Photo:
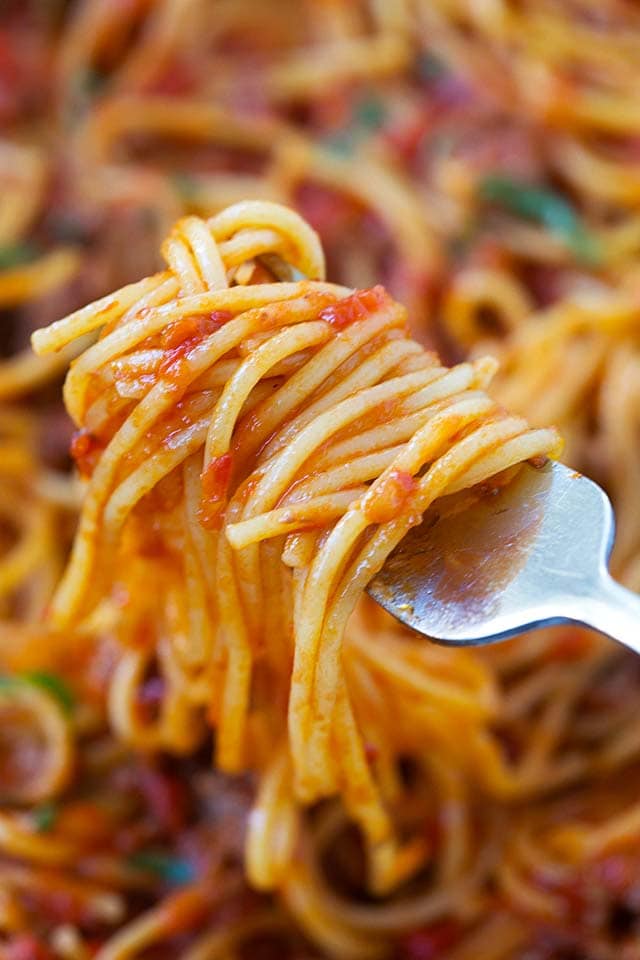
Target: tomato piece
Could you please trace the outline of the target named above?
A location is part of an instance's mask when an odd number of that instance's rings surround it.
[[[233,316],[229,311],[219,310],[205,316],[190,316],[169,324],[162,333],[160,339],[162,347],[167,351],[158,368],[158,375],[175,382],[179,381],[182,371],[182,362],[193,348],[222,327]]]
[[[84,429],[81,429],[73,434],[70,447],[70,452],[71,456],[75,462],[81,476],[88,479],[94,471],[100,455],[104,449],[104,445],[95,435]]]
[[[323,309],[319,314],[319,319],[331,324],[334,328],[340,330],[358,321],[365,319],[390,302],[390,298],[385,289],[380,284],[372,288],[363,290],[358,290],[349,296]]]

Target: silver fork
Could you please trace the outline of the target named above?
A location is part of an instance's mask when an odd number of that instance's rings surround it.
[[[550,462],[540,469],[525,464],[514,480],[501,490],[474,499],[467,491],[438,500],[425,515],[422,524],[409,532],[368,586],[368,593],[399,621],[436,641],[453,645],[479,645],[503,639],[524,631],[569,621],[598,630],[640,653],[640,597],[613,581],[607,567],[614,536],[614,517],[609,499],[596,483],[560,464]]]

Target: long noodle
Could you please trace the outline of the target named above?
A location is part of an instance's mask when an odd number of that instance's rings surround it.
[[[249,878],[262,888],[286,883],[295,846],[291,797],[305,805],[338,793],[366,836],[371,889],[381,894],[398,884],[424,861],[424,843],[415,836],[400,844],[373,768],[368,763],[357,718],[366,708],[346,681],[342,657],[359,658],[357,645],[343,655],[345,626],[367,583],[397,543],[437,497],[483,483],[523,461],[559,452],[559,440],[553,429],[529,430],[522,418],[510,416],[483,392],[494,368],[487,359],[448,370],[405,335],[406,313],[380,288],[351,292],[325,284],[320,247],[305,222],[281,206],[256,201],[237,204],[206,222],[191,216],[179,221],[162,248],[169,268],[137,302],[114,293],[107,326],[97,343],[72,364],[65,386],[66,403],[76,419],[79,464],[91,472],[71,560],[51,607],[52,623],[59,629],[80,627],[115,581],[127,595],[128,621],[120,640],[125,649],[109,694],[112,723],[123,739],[139,749],[192,750],[203,712],[216,731],[216,765],[232,774],[252,765],[267,772],[260,815],[253,814],[248,840]],[[166,691],[155,729],[136,726],[131,709],[149,655],[158,657]],[[105,324],[100,303],[34,334],[35,349],[44,354]],[[139,567],[151,549],[158,556],[168,604],[156,599],[151,623],[146,600],[138,604],[139,579],[129,580],[126,569]],[[255,253],[282,258],[281,272],[302,271],[309,281],[242,284],[260,268]],[[135,649],[142,614],[155,642],[146,652]],[[129,382],[133,364],[145,386],[130,400]],[[410,643],[402,656],[408,680],[415,674]],[[449,715],[464,714],[464,705],[444,696]],[[398,756],[404,746],[389,739],[387,751]],[[215,371],[224,362],[227,377],[218,385]],[[100,450],[91,467],[85,466],[90,449]],[[251,730],[265,731],[256,742]]]

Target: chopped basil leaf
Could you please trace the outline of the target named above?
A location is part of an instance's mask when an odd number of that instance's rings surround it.
[[[361,98],[354,110],[353,119],[358,127],[368,130],[373,130],[379,128],[384,122],[386,115],[386,109],[384,103],[376,96],[370,93]]]
[[[48,802],[34,809],[31,814],[34,826],[36,831],[44,833],[49,832],[55,824],[59,813],[59,809],[57,805],[52,802]]]
[[[371,92],[361,97],[354,107],[350,123],[323,139],[326,148],[340,156],[347,156],[351,154],[367,133],[377,130],[382,126],[386,118],[386,107],[382,100]]]
[[[38,250],[33,244],[26,242],[24,243],[18,243],[0,248],[0,269],[7,269],[31,262],[38,256]]]
[[[128,865],[135,869],[154,874],[170,884],[181,885],[191,882],[195,876],[194,869],[188,861],[164,852],[155,850],[143,850],[130,855],[127,859]]]
[[[73,694],[69,687],[60,677],[55,674],[42,671],[32,671],[22,675],[25,681],[40,687],[57,699],[60,704],[67,713],[71,713],[75,705],[75,699]]]
[[[54,674],[42,671],[30,671],[12,676],[0,675],[0,690],[10,691],[20,685],[25,683],[37,686],[44,690],[58,702],[65,712],[69,714],[73,711],[75,704],[75,697],[67,685],[61,678]]]
[[[479,185],[479,194],[483,199],[500,205],[511,213],[542,224],[554,233],[561,236],[579,260],[589,265],[596,265],[601,257],[595,238],[588,232],[577,213],[568,201],[552,189],[537,186],[502,175],[492,175],[484,178]]]
[[[323,145],[331,152],[343,157],[349,156],[352,152],[355,146],[355,139],[352,132],[342,132],[326,138],[323,141]]]

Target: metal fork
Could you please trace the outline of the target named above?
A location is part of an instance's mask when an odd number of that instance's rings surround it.
[[[614,536],[614,519],[610,500],[596,483],[560,464],[551,461],[541,469],[525,464],[510,485],[478,498],[468,491],[440,499],[426,512],[422,524],[409,532],[368,586],[369,594],[398,620],[435,641],[453,645],[477,645],[494,642],[527,630],[569,622],[594,628],[640,653],[640,597],[613,581],[607,567]]]

